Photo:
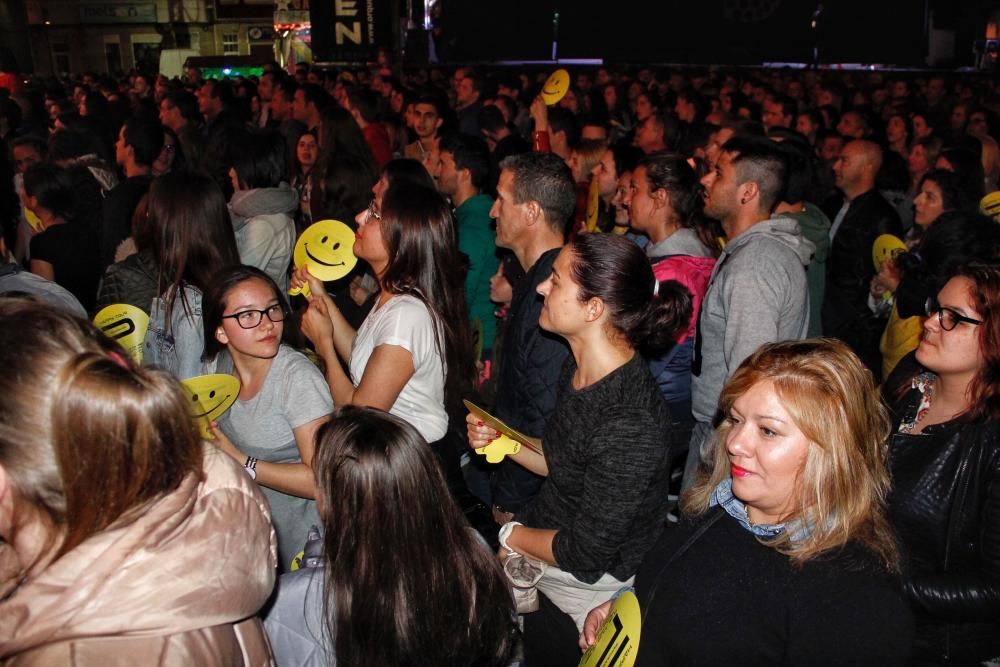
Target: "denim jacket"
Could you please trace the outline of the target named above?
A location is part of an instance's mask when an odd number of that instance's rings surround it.
[[[150,321],[143,343],[143,363],[147,365],[157,365],[169,371],[181,380],[202,374],[201,356],[204,350],[204,339],[202,317],[202,293],[194,286],[185,284],[174,301],[169,324],[166,320],[166,308],[172,289],[166,295],[154,298],[151,306]]]
[[[791,539],[795,541],[807,537],[811,531],[808,526],[803,525],[798,521],[776,524],[751,524],[748,515],[745,504],[733,495],[732,488],[732,478],[723,481],[718,485],[713,493],[709,506],[720,506],[746,529],[759,538],[767,540],[782,534],[787,530],[791,531]]]

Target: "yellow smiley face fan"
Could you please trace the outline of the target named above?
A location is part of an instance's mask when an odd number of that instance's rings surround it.
[[[555,105],[565,96],[569,89],[570,85],[570,76],[567,70],[563,69],[558,69],[549,76],[542,88],[541,96],[546,105],[551,106]]]
[[[323,220],[315,223],[302,232],[294,248],[293,259],[296,269],[307,266],[310,274],[322,281],[326,282],[340,279],[347,275],[356,265],[357,259],[353,251],[355,233],[349,226],[339,220]],[[293,295],[300,294],[309,295],[308,285],[303,285],[301,289],[292,288],[289,293]]]
[[[226,374],[211,374],[189,378],[181,381],[181,385],[190,401],[188,405],[189,411],[196,423],[203,438],[210,440],[214,438],[209,429],[209,424],[219,418],[231,407],[238,397],[241,386],[239,379],[234,376]]]

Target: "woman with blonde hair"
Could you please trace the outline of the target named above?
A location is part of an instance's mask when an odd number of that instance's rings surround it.
[[[271,656],[256,613],[269,597],[275,578],[275,543],[267,503],[241,469],[213,447],[205,447],[188,412],[188,398],[165,370],[137,367],[118,346],[91,324],[31,300],[0,298],[0,391],[5,398],[0,404],[0,660],[3,664],[101,666],[112,664],[205,665],[265,665]]]
[[[684,516],[679,527],[668,531],[648,553],[637,574],[635,587],[644,618],[637,665],[682,664],[905,664],[913,637],[913,621],[896,583],[897,551],[883,506],[889,486],[884,444],[889,422],[869,372],[844,344],[826,338],[764,345],[741,365],[722,391],[719,408],[724,420],[717,428],[714,467],[682,501]],[[608,609],[607,604],[590,612],[580,644],[589,647]]]

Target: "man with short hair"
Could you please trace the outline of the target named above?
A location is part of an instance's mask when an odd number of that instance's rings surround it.
[[[197,90],[198,109],[204,118],[206,127],[213,125],[218,117],[230,108],[235,99],[232,88],[228,81],[221,81],[210,79],[202,84]]]
[[[545,332],[537,325],[543,302],[536,289],[551,273],[553,264],[564,242],[563,230],[575,209],[575,189],[571,172],[563,160],[551,153],[532,152],[509,157],[502,162],[497,198],[490,212],[496,223],[496,245],[512,251],[526,274],[515,286],[501,351],[502,359],[493,414],[528,437],[541,437],[548,419],[555,407],[557,386],[562,366],[569,351],[563,339]],[[491,484],[495,518],[500,524],[509,521],[513,512],[520,511],[538,492],[544,479],[506,459],[498,465]]]
[[[456,102],[455,109],[458,120],[458,127],[460,132],[474,136],[479,136],[478,114],[482,106],[481,96],[483,91],[483,82],[481,78],[470,71],[466,71],[466,75],[459,81],[456,91]]]
[[[755,121],[746,119],[726,120],[718,129],[711,133],[705,148],[705,155],[710,167],[714,169],[722,152],[722,147],[731,139],[738,136],[745,137],[749,136],[762,138],[766,136],[765,130],[761,124]]]
[[[808,329],[808,296],[805,267],[809,262],[815,247],[802,236],[798,223],[786,217],[770,217],[785,187],[786,162],[777,145],[766,139],[754,137],[735,137],[725,144],[715,169],[701,179],[708,193],[704,212],[720,222],[728,239],[723,252],[715,265],[699,314],[692,367],[692,413],[696,423],[692,433],[683,487],[688,488],[696,478],[699,465],[710,465],[712,458],[712,431],[721,416],[717,414],[719,396],[726,381],[745,359],[764,343],[804,338]]]
[[[641,122],[636,131],[633,143],[646,155],[669,150],[667,134],[668,130],[668,117],[660,113],[654,113]]]
[[[480,111],[479,120],[482,135],[486,140],[491,153],[492,174],[499,174],[499,163],[508,156],[531,151],[531,145],[519,134],[514,132],[506,120],[499,106],[487,105]]]
[[[490,171],[490,158],[488,148],[483,138],[456,135],[442,141],[437,181],[439,191],[450,198],[454,207],[459,250],[467,256],[469,264],[465,280],[465,298],[474,330],[480,331],[481,360],[491,359],[496,330],[494,306],[490,299],[490,279],[496,271],[499,263],[496,251],[496,238],[490,213],[493,203],[492,198],[483,193]]]
[[[329,96],[321,86],[313,83],[307,83],[298,87],[294,93],[294,99],[292,107],[293,118],[304,125],[310,131],[318,132],[321,122],[321,114],[329,102]]]
[[[600,203],[599,214],[600,218],[599,227],[603,232],[612,231],[619,234],[625,234],[629,228],[628,224],[619,224],[615,219],[615,209],[612,203],[617,191],[621,175],[634,169],[642,152],[634,147],[618,144],[609,147],[604,153],[598,163],[591,171],[592,178],[596,181]]]
[[[261,128],[276,126],[272,121],[270,102],[274,93],[275,83],[279,76],[278,72],[270,71],[262,73],[258,87],[258,94],[260,106],[259,115],[257,119],[257,126]]]
[[[434,96],[425,96],[418,99],[414,105],[412,114],[413,128],[416,137],[415,141],[407,145],[404,150],[404,157],[421,161],[437,152],[439,139],[439,131],[443,123],[440,103]]]
[[[188,165],[201,167],[205,149],[205,142],[200,130],[202,116],[199,111],[197,98],[187,90],[170,91],[161,101],[159,117],[164,127],[169,128],[175,132],[181,145],[181,149]]]
[[[572,148],[579,140],[580,128],[575,116],[567,110],[559,107],[548,108],[540,96],[535,98],[530,109],[531,115],[534,121],[534,130],[532,135],[534,150],[540,152],[551,152],[565,161],[569,160]]]
[[[105,197],[103,209],[103,221],[100,232],[100,248],[102,271],[116,261],[115,254],[118,247],[132,233],[132,219],[136,206],[149,189],[152,179],[152,165],[161,152],[164,141],[164,131],[158,122],[140,118],[129,118],[121,128],[115,147],[116,162],[123,169],[125,178],[109,191]]]
[[[192,94],[186,90],[170,91],[161,101],[159,107],[159,119],[162,124],[179,134],[186,128],[190,126],[196,127],[200,124],[202,117],[200,112],[198,99]]]
[[[790,97],[777,95],[770,95],[763,102],[762,121],[766,131],[773,127],[777,127],[792,128],[795,121],[797,106],[796,102]]]
[[[842,115],[836,127],[837,131],[843,136],[852,139],[863,139],[871,135],[872,129],[867,115],[857,110],[849,110]]]
[[[882,234],[904,235],[898,213],[875,188],[875,180],[882,163],[882,149],[874,142],[854,139],[845,145],[833,167],[838,193],[825,204],[825,213],[833,221],[830,231],[831,246],[827,264],[827,277],[823,308],[823,330],[825,335],[839,338],[849,345],[878,379],[881,373],[879,342],[884,323],[876,318],[867,306],[871,280],[876,272],[871,260],[873,243]]]
[[[295,96],[299,86],[292,77],[282,76],[275,80],[269,105],[271,122],[285,140],[288,158],[288,164],[293,164],[299,139],[306,129],[303,124],[294,119],[293,111]]]

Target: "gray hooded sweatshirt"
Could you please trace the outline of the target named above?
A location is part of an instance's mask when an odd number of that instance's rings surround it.
[[[229,206],[234,228],[238,252],[242,263],[260,268],[272,278],[284,293],[289,287],[288,269],[291,262],[296,235],[293,216],[299,204],[299,194],[286,183],[282,182],[278,188],[261,188],[236,192],[232,197]]]
[[[777,217],[758,223],[729,241],[715,266],[701,309],[699,328],[701,340],[701,373],[692,377],[692,412],[698,422],[711,422],[717,409],[720,392],[725,382],[745,359],[764,343],[805,338],[807,334],[809,315],[808,287],[805,269],[814,251],[814,245],[802,236],[798,223],[791,218]]]

